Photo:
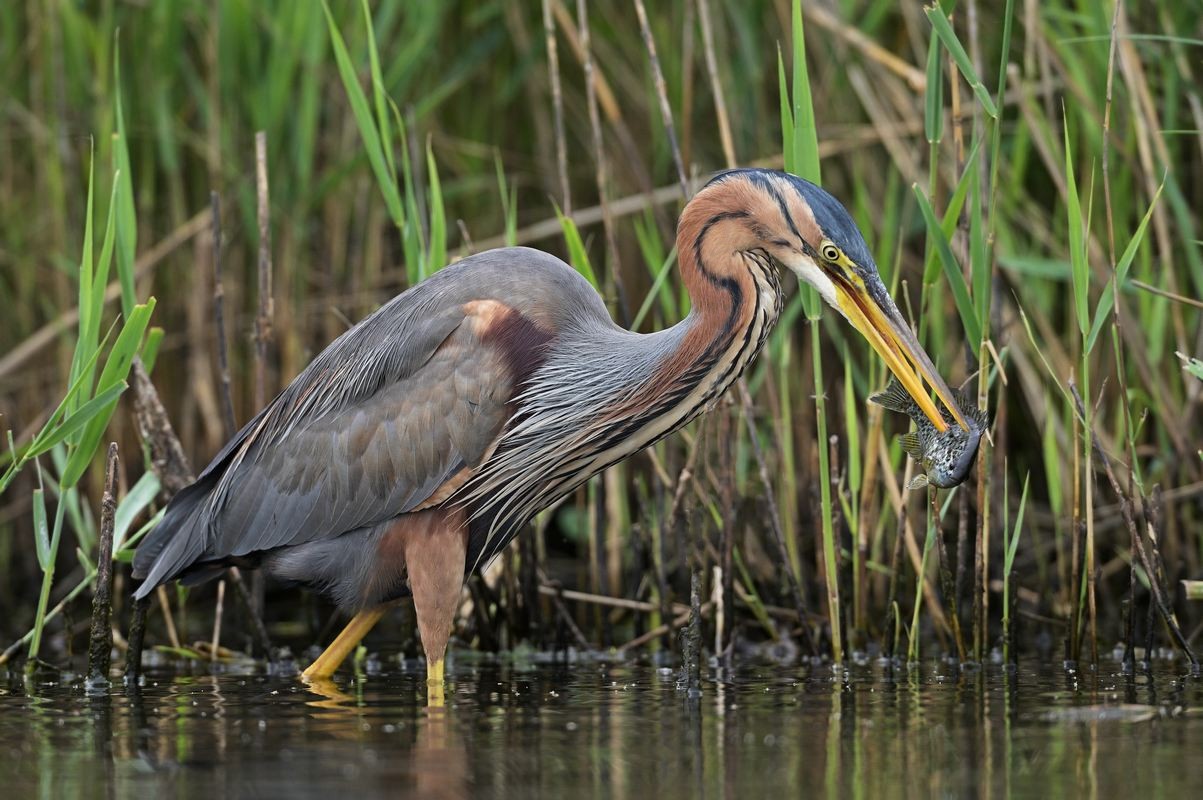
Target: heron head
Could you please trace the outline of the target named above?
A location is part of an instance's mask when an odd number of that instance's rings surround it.
[[[964,430],[970,429],[950,389],[935,368],[888,293],[861,232],[844,206],[823,188],[791,174],[772,170],[748,169],[721,173],[711,183],[743,178],[761,197],[754,229],[759,229],[759,246],[798,277],[815,288],[826,303],[838,311],[865,337],[938,431],[945,431],[949,424],[929,395],[925,382]]]

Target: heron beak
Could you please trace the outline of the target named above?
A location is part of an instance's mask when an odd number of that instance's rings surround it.
[[[939,375],[930,359],[908,326],[883,285],[869,286],[858,280],[854,282],[833,270],[828,273],[833,281],[841,310],[852,325],[857,328],[879,355],[937,430],[943,432],[949,425],[932,400],[924,382],[930,387],[958,424],[967,432],[970,428],[955,400],[952,391]]]

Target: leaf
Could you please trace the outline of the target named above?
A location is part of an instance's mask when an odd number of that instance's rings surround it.
[[[1030,471],[1025,476],[1025,480],[1013,530],[1005,558],[1004,571],[1006,575],[1010,574],[1016,553],[1021,532],[1028,494]]]
[[[164,329],[157,326],[151,326],[147,332],[145,341],[140,356],[145,372],[149,375],[153,373],[154,367],[156,363],[162,341],[165,335]]]
[[[1085,238],[1079,197],[1073,167],[1068,121],[1064,120],[1065,161],[1067,184],[1067,204],[1070,264],[1075,311],[1080,331],[1083,336],[1087,335],[1090,325],[1088,304],[1089,282],[1089,270],[1085,248]]]
[[[1203,362],[1196,358],[1186,356],[1185,354],[1176,351],[1176,355],[1183,363],[1183,369],[1188,373],[1203,381]]]
[[[73,385],[76,378],[80,378],[80,392],[68,407],[73,408],[77,402],[85,402],[92,396],[94,368],[101,345],[98,341],[100,323],[104,308],[104,299],[116,236],[116,216],[118,184],[115,180],[111,195],[100,259],[95,265],[88,263],[86,276],[82,261],[80,276],[80,312],[75,349],[73,354],[71,375]],[[87,323],[83,314],[87,308]]]
[[[821,186],[821,174],[817,138],[817,127],[807,66],[801,0],[792,0],[792,36],[793,54],[792,117],[794,132],[794,163],[791,172]]]
[[[387,164],[390,176],[395,176],[396,172],[392,149],[392,139],[389,121],[389,110],[387,105],[384,80],[382,75],[371,13],[367,0],[361,0],[361,4],[365,23],[369,52],[370,69],[377,126],[382,144],[383,154]]]
[[[971,343],[979,343],[981,339],[981,328],[962,272],[952,253],[949,242],[936,218],[934,211],[918,184],[913,184],[913,188],[926,223],[929,237],[933,239],[954,297],[966,335]]]
[[[33,458],[48,452],[55,446],[83,428],[108,405],[115,402],[127,386],[124,380],[92,398],[73,412],[59,425],[45,436],[41,436],[31,444],[25,455],[26,458]]]
[[[631,330],[637,330],[651,308],[667,278],[672,271],[672,266],[676,260],[677,252],[675,246],[663,262],[655,276],[653,283],[644,299],[642,304],[630,326]]]
[[[141,347],[143,337],[155,305],[155,298],[150,298],[147,303],[135,306],[117,338],[103,368],[97,387],[99,396],[124,381],[129,372],[133,359]],[[72,451],[62,477],[62,485],[64,489],[73,487],[87,468],[111,417],[117,402],[115,398],[89,421],[76,448]]]
[[[929,46],[926,69],[925,110],[925,134],[928,142],[934,144],[942,141],[943,131],[943,72],[939,56],[940,52],[938,35],[933,31]]]
[[[780,117],[782,132],[783,153],[785,161],[784,166],[785,171],[792,172],[794,167],[794,124],[790,98],[789,87],[786,77],[783,56],[778,44],[778,66]]]
[[[323,0],[323,9],[326,15],[331,42],[340,76],[348,97],[352,112],[362,137],[369,161],[383,195],[391,218],[400,230],[405,227],[405,217],[395,175],[389,171],[388,162],[384,155],[382,141],[367,100],[358,79],[343,39],[336,25],[327,3]]]
[[[951,240],[967,196],[972,176],[976,171],[976,162],[980,148],[980,139],[975,141],[965,162],[964,168],[946,208],[941,225],[945,238]],[[923,282],[928,285],[934,283],[938,274],[936,253],[933,247],[929,253],[924,270]]]
[[[968,55],[959,41],[945,13],[936,5],[924,9],[925,13],[933,25],[933,29],[953,58],[962,74],[973,90],[986,113],[992,118],[998,119],[998,111],[996,105],[975,71]]]
[[[1103,325],[1111,310],[1114,302],[1114,293],[1116,286],[1123,287],[1127,274],[1146,232],[1147,227],[1165,184],[1163,180],[1132,238],[1116,265],[1114,280],[1107,283],[1096,307],[1095,314],[1085,347],[1087,355],[1091,352]]]
[[[115,509],[114,522],[113,547],[114,551],[120,550],[133,521],[146,509],[159,493],[161,485],[157,475],[148,469],[128,492]]]
[[[117,131],[114,136],[114,198],[116,205],[117,259],[118,277],[121,289],[122,313],[128,317],[136,302],[134,270],[137,236],[137,225],[132,186],[132,174],[127,143],[128,139],[125,126],[121,96],[120,67],[118,31],[114,35],[114,100]]]
[[[147,533],[152,530],[160,523],[166,512],[166,506],[162,508],[136,531],[123,542],[123,547],[114,549],[114,559],[125,562],[132,561],[136,546]]]
[[[430,266],[428,273],[432,273],[446,265],[446,222],[444,205],[437,165],[434,156],[430,139],[428,137],[426,152],[429,187],[428,198],[430,225],[430,239],[427,262]]]
[[[49,568],[51,557],[50,535],[44,493],[44,488],[33,489],[32,498],[35,546],[38,562],[43,573]]]
[[[593,270],[584,244],[574,220],[570,217],[564,215],[556,204],[555,210],[563,230],[566,244],[570,257],[570,262],[579,273],[587,279],[592,286],[600,291],[600,286]]]

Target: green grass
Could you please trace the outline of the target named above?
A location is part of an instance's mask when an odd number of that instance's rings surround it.
[[[252,416],[256,249],[253,132],[267,132],[278,311],[272,364],[282,385],[339,332],[397,292],[481,245],[530,244],[565,256],[598,287],[623,286],[636,327],[646,332],[676,323],[689,311],[675,272],[674,226],[680,199],[640,205],[653,190],[678,184],[672,148],[632,4],[588,4],[610,207],[635,206],[614,217],[619,253],[606,253],[574,3],[554,2],[571,202],[561,196],[540,3],[271,2],[186,0],[152,4],[6,4],[0,11],[0,68],[17,79],[0,103],[0,293],[7,302],[0,334],[0,409],[8,443],[0,467],[0,647],[26,636],[35,652],[61,659],[65,646],[55,605],[86,590],[95,558],[96,449],[115,438],[126,470],[121,561],[164,499],[150,481],[124,393],[130,357],[141,351],[195,466],[221,447],[207,225],[188,226],[219,191],[234,403],[239,421]],[[1167,589],[1189,634],[1203,610],[1182,600],[1178,582],[1203,578],[1203,527],[1193,489],[1203,477],[1197,427],[1200,309],[1137,285],[1197,300],[1203,293],[1203,255],[1195,210],[1203,204],[1203,162],[1197,146],[1198,73],[1190,10],[1164,0],[1129,21],[1121,58],[1111,59],[1112,8],[1062,2],[981,4],[975,42],[961,4],[945,2],[921,12],[881,0],[842,9],[848,25],[904,63],[912,79],[818,23],[797,0],[712,4],[716,65],[737,161],[782,165],[840,196],[862,227],[883,275],[951,385],[970,377],[993,422],[974,477],[932,523],[962,581],[955,606],[981,660],[1002,643],[1024,655],[1042,622],[1026,621],[1012,638],[1012,612],[1066,621],[1067,657],[1088,658],[1120,637],[1132,546],[1089,442],[1095,431],[1141,516],[1159,485]],[[556,511],[536,552],[559,554],[564,585],[661,603],[658,572],[672,601],[685,597],[693,566],[709,575],[732,519],[734,608],[725,612],[756,636],[800,634],[772,610],[793,607],[783,569],[801,579],[810,618],[834,658],[878,640],[895,601],[912,654],[951,639],[934,626],[954,605],[927,558],[929,505],[900,488],[904,456],[894,440],[906,424],[863,405],[886,375],[869,348],[809,290],[793,297],[747,383],[787,554],[782,564],[766,523],[765,491],[748,437],[739,402],[660,445]],[[701,176],[726,165],[703,38],[677,3],[648,8],[679,150]],[[614,610],[604,625],[620,643],[646,628],[638,613]],[[494,622],[504,628],[516,619],[513,575],[505,573]],[[891,575],[900,514],[917,534]],[[183,617],[212,614],[211,590],[199,589]],[[584,566],[591,546],[607,585],[589,585]],[[31,341],[38,331],[75,308],[79,319]],[[1080,417],[1069,393],[1070,377],[1087,402]]]

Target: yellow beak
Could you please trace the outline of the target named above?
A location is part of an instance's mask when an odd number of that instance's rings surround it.
[[[895,304],[882,287],[876,294],[869,292],[859,280],[855,284],[833,270],[828,273],[833,281],[841,310],[852,325],[857,328],[890,369],[938,431],[946,430],[948,425],[924,386],[924,380],[954,419],[965,431],[969,431],[969,426],[954,399],[952,391],[938,374],[930,359],[903,319]]]

